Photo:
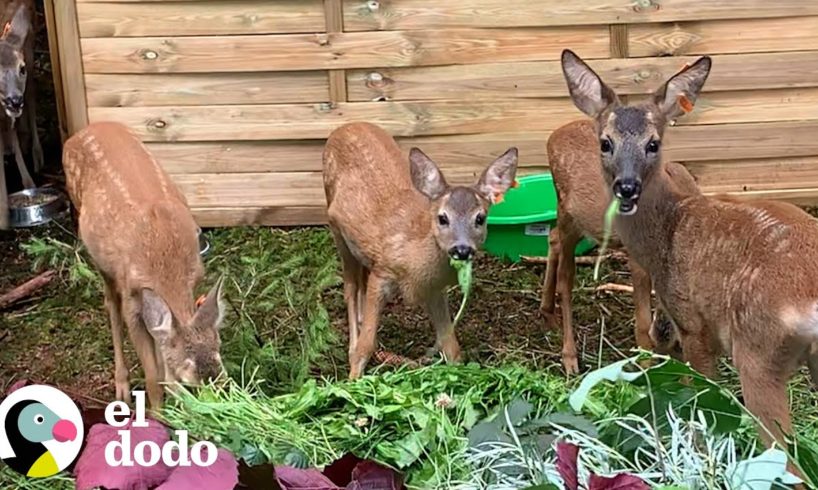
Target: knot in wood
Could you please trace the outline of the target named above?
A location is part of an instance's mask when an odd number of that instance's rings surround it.
[[[636,1],[633,7],[633,11],[639,12],[650,9],[659,10],[660,6],[652,0],[636,0]]]
[[[167,122],[161,119],[156,119],[150,120],[150,124],[153,128],[158,129],[165,129],[167,126]]]
[[[149,49],[145,49],[141,51],[141,57],[146,60],[152,61],[158,59],[159,55],[157,52]]]
[[[320,112],[329,112],[333,110],[336,106],[337,105],[331,102],[324,102],[317,105],[317,110]]]
[[[380,6],[380,2],[376,0],[369,0],[366,5],[370,12],[375,12],[379,10]]]

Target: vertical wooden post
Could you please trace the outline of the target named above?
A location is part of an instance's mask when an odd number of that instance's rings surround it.
[[[65,103],[61,69],[61,64],[54,7],[54,0],[44,0],[44,10],[48,40],[49,50],[52,72],[52,78],[58,114],[60,136],[63,144],[67,138],[68,134]]]
[[[85,85],[76,5],[74,0],[50,1],[53,5],[53,24],[47,28],[55,30],[58,49],[60,76],[60,82],[62,86],[61,97],[64,102],[67,134],[71,135],[88,125],[87,97]]]
[[[610,38],[610,58],[629,58],[629,45],[628,24],[613,24],[609,26]],[[625,94],[618,96],[623,103],[627,103],[628,99],[628,95]]]
[[[327,34],[343,32],[343,0],[324,0],[324,4],[326,27]],[[333,104],[347,101],[347,95],[346,72],[343,70],[329,70],[330,100]]]

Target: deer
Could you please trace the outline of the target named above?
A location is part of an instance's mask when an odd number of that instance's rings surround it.
[[[123,354],[123,325],[127,331],[143,369],[148,400],[152,409],[161,407],[163,399],[162,383],[174,386],[179,383],[195,385],[209,378],[217,378],[223,370],[219,331],[224,315],[225,305],[222,296],[223,277],[211,288],[197,309],[194,300],[194,289],[204,276],[204,267],[200,256],[196,224],[184,196],[140,140],[124,125],[112,122],[96,122],[79,131],[65,142],[63,156],[67,191],[75,209],[80,238],[102,278],[104,299],[110,321],[114,350],[116,398],[130,404],[129,372]]]
[[[623,104],[609,86],[576,54],[566,49],[561,56],[562,69],[575,107],[594,119],[602,170],[609,197],[619,200],[614,226],[622,243],[637,263],[647,271],[653,281],[660,304],[673,325],[685,359],[701,374],[716,377],[718,356],[729,354],[738,370],[744,402],[761,423],[761,437],[767,446],[777,443],[786,448],[785,435],[792,432],[786,385],[793,372],[804,363],[818,367],[818,282],[818,225],[813,218],[792,203],[764,200],[745,200],[724,196],[707,196],[683,191],[665,174],[660,147],[667,122],[692,109],[710,73],[712,61],[705,55],[675,74],[645,101]]]
[[[543,280],[541,303],[541,310],[546,318],[546,327],[554,324],[555,302],[558,293],[562,322],[563,337],[562,358],[564,369],[567,375],[578,374],[579,367],[572,322],[572,290],[575,279],[575,258],[573,252],[582,237],[589,237],[598,242],[603,241],[605,212],[608,206],[606,186],[600,166],[599,146],[593,120],[584,119],[570,122],[556,129],[549,137],[547,143],[547,155],[558,198],[557,224],[549,235],[549,249],[546,270]],[[650,333],[653,320],[651,314],[651,278],[636,262],[629,258],[628,263],[631,273],[635,311],[635,334],[637,347],[647,350],[653,349]],[[664,169],[667,174],[680,188],[691,193],[699,192],[694,178],[683,165],[670,161]],[[615,235],[612,240],[614,246],[620,246]]]
[[[7,149],[11,150],[24,188],[29,189],[35,186],[24,160],[19,140],[17,120],[23,118],[32,146],[31,150],[36,172],[43,166],[43,154],[36,127],[34,80],[28,76],[28,70],[34,65],[34,50],[33,20],[35,12],[33,0],[13,0],[6,3],[3,13],[4,26],[0,39],[0,105],[4,109],[0,121],[0,155],[4,156]],[[0,229],[7,229],[9,225],[8,192],[4,171],[0,172]],[[0,170],[5,170],[4,161]]]
[[[381,128],[369,123],[355,122],[340,126],[329,135],[323,155],[323,175],[329,225],[342,263],[345,300],[348,312],[350,379],[360,378],[376,346],[376,335],[383,304],[399,292],[407,304],[424,306],[436,333],[435,349],[441,352],[447,362],[460,362],[461,353],[447,305],[446,292],[449,286],[456,284],[456,272],[449,260],[471,260],[487,237],[486,219],[489,206],[499,201],[515,180],[518,157],[517,148],[510,148],[485,168],[475,184],[468,186],[449,185],[437,164],[418,148],[411,148],[407,157],[390,134]]]

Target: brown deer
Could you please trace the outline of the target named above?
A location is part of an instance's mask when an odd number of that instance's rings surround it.
[[[436,346],[448,361],[459,361],[460,349],[452,324],[446,298],[446,287],[456,283],[456,274],[449,259],[470,260],[486,238],[486,217],[489,206],[507,191],[515,179],[518,150],[511,148],[487,167],[474,186],[450,186],[435,163],[416,147],[410,150],[408,159],[391,136],[379,127],[365,123],[351,123],[338,128],[329,136],[323,156],[324,183],[328,206],[329,223],[343,264],[344,294],[347,305],[350,335],[350,378],[355,379],[361,375],[376,346],[376,333],[383,304],[393,292],[399,291],[407,303],[424,305],[438,336]]]
[[[110,318],[114,346],[116,398],[130,403],[128,371],[123,354],[122,328],[125,324],[145,373],[148,398],[152,409],[161,406],[163,395],[159,382],[180,382],[193,384],[219,375],[222,370],[219,331],[225,309],[221,295],[222,279],[212,288],[199,308],[194,305],[194,289],[203,277],[204,270],[199,251],[196,225],[184,197],[138,138],[120,123],[99,122],[81,130],[65,143],[63,157],[68,192],[78,214],[79,234],[102,277],[105,301]]]
[[[786,384],[796,368],[806,361],[816,367],[815,343],[818,339],[818,223],[805,212],[789,203],[759,200],[743,202],[730,197],[708,197],[683,191],[668,178],[661,160],[661,143],[666,123],[692,108],[710,72],[711,59],[704,56],[672,77],[645,102],[624,105],[592,69],[569,50],[562,55],[563,69],[574,105],[595,120],[606,187],[620,201],[615,226],[619,236],[632,257],[650,274],[661,304],[676,328],[685,358],[697,370],[709,376],[716,376],[718,354],[731,354],[739,372],[744,402],[763,424],[762,436],[769,446],[774,439],[785,445],[784,434],[792,432]]]
[[[33,0],[14,0],[6,2],[3,12],[3,30],[0,36],[0,105],[3,109],[3,113],[0,117],[0,157],[4,157],[7,149],[13,154],[24,188],[34,188],[34,182],[25,164],[19,140],[17,121],[22,116],[31,141],[35,170],[39,170],[43,162],[43,156],[37,132],[35,108],[34,79],[28,77],[28,70],[34,65],[33,52],[34,34],[32,26],[35,12]],[[0,167],[0,229],[8,229],[8,206],[7,187],[3,163]]]
[[[558,197],[557,227],[550,233],[548,262],[543,282],[541,308],[546,317],[547,324],[554,324],[555,298],[558,292],[562,317],[563,339],[562,359],[565,371],[569,375],[578,373],[579,367],[572,322],[571,296],[575,278],[575,266],[574,249],[584,235],[599,242],[603,240],[604,217],[609,201],[604,178],[601,170],[598,137],[592,120],[585,119],[572,122],[560,127],[552,133],[547,142],[548,159]],[[636,344],[649,351],[653,346],[650,338],[651,316],[651,281],[649,275],[633,260],[629,259],[634,291]],[[693,177],[682,164],[670,162],[665,169],[666,174],[684,191],[692,193],[699,192]],[[615,246],[617,237],[612,237]]]

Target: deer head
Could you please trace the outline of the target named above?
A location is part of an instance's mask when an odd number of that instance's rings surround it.
[[[711,70],[711,58],[702,57],[673,76],[647,100],[630,104],[622,104],[613,90],[584,62],[569,49],[562,52],[562,67],[573,102],[582,112],[595,119],[598,133],[603,173],[612,190],[613,195],[619,199],[619,214],[630,215],[635,213],[642,188],[656,173],[661,166],[661,145],[664,132],[668,122],[691,110]]]
[[[470,260],[486,238],[486,219],[489,206],[495,202],[509,189],[515,179],[518,157],[517,148],[509,149],[486,168],[474,186],[449,186],[436,164],[419,149],[413,148],[409,154],[412,181],[417,190],[430,199],[433,216],[433,233],[440,249],[446,251],[450,257],[459,260]]]
[[[31,21],[30,14],[26,6],[22,5],[18,9],[12,19],[4,27],[0,40],[0,103],[8,116],[15,119],[22,114],[27,77],[27,70],[23,47],[31,27]]]

